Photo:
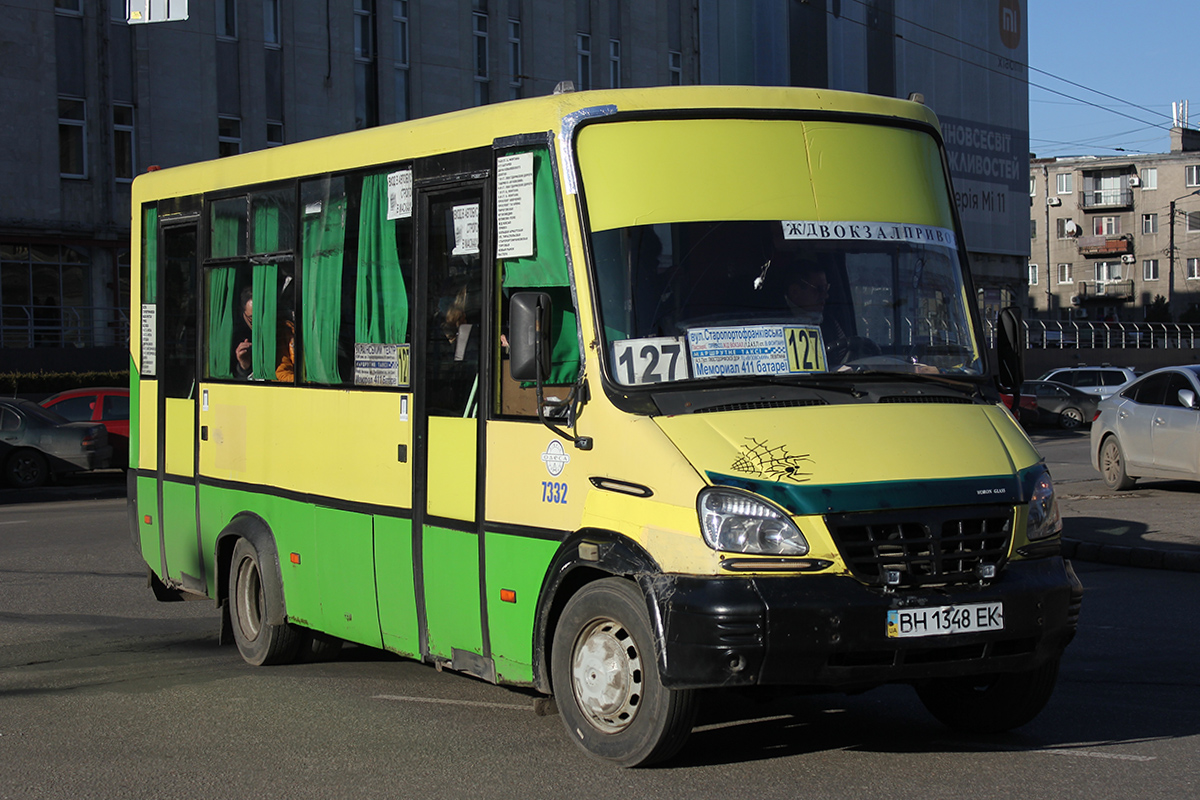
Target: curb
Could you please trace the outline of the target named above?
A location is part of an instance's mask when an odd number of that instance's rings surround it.
[[[1062,554],[1064,558],[1110,565],[1187,572],[1200,572],[1200,552],[1186,550],[1108,545],[1063,538],[1062,543]]]

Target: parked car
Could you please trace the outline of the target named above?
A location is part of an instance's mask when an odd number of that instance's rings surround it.
[[[1165,367],[1148,373],[1099,403],[1099,415],[1093,424],[1091,435],[1091,463],[1101,474],[1108,486],[1115,489],[1130,489],[1139,477],[1171,478],[1200,480],[1200,366]]]
[[[1035,380],[1026,382],[1022,387],[1022,395],[1029,394],[1036,396],[1039,423],[1043,424],[1056,425],[1065,429],[1072,430],[1084,425],[1090,425],[1097,413],[1097,409],[1100,398],[1093,394],[1089,394],[1070,386],[1052,381]]]
[[[1040,376],[1039,380],[1051,381],[1074,387],[1083,392],[1103,398],[1112,395],[1119,388],[1139,375],[1136,371],[1127,367],[1101,366],[1097,367],[1079,366],[1053,369]]]
[[[72,422],[30,400],[14,398],[0,398],[0,461],[6,481],[16,488],[31,488],[43,484],[51,475],[86,470],[107,468],[110,464],[112,451],[104,426],[98,423]]]
[[[42,401],[41,405],[52,410],[70,421],[85,421],[100,422],[107,430],[109,442],[113,449],[111,466],[123,468],[128,467],[130,402],[130,389],[123,387],[99,387],[68,390],[54,395]]]

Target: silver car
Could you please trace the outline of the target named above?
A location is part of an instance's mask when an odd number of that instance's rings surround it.
[[[1042,375],[1039,380],[1055,382],[1074,387],[1080,391],[1103,398],[1109,397],[1125,384],[1137,377],[1138,373],[1131,368],[1105,365],[1094,367],[1085,366],[1060,368],[1051,370]]]
[[[1158,369],[1142,376],[1099,404],[1099,414],[1091,429],[1091,454],[1093,466],[1100,472],[1108,486],[1115,489],[1130,489],[1139,477],[1200,480],[1200,366],[1182,366]]]

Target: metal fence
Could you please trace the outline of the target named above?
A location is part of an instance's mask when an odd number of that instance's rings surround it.
[[[63,307],[28,305],[2,305],[0,309],[0,347],[10,348],[59,347],[74,347],[78,348],[128,346],[130,330],[128,310],[122,307],[100,306],[67,306]]]
[[[1049,321],[1033,319],[1023,321],[1026,348],[1031,349],[1174,349],[1195,348],[1200,346],[1200,325],[1184,323]],[[989,344],[995,344],[995,321],[988,321],[985,326]]]

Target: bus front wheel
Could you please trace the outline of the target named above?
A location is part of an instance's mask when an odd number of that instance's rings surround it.
[[[274,574],[261,568],[261,560],[257,549],[248,539],[240,538],[234,548],[229,571],[229,610],[234,639],[244,660],[253,665],[267,665],[287,663],[293,660],[301,643],[301,635],[298,629],[284,621],[278,624],[269,623],[265,586],[264,582],[278,580]]]
[[[662,686],[646,603],[635,583],[621,578],[606,578],[586,585],[567,602],[554,634],[551,661],[551,677],[558,708],[570,737],[590,755],[628,768],[668,759],[682,747],[691,730],[696,714],[696,696],[694,690],[673,690]]]

